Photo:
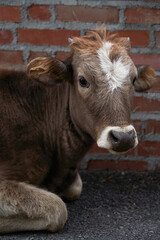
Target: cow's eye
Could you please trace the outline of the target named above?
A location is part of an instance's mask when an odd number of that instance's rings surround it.
[[[84,77],[79,77],[79,82],[80,86],[85,88],[89,88],[89,84]]]
[[[134,85],[137,79],[137,77],[134,77],[132,81],[133,86]]]

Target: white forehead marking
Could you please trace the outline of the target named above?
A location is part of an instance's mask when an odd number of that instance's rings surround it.
[[[126,77],[128,76],[130,68],[129,63],[128,65],[122,62],[122,58],[121,57],[116,61],[111,62],[111,59],[109,58],[110,50],[113,44],[109,42],[105,42],[101,48],[97,51],[100,62],[100,65],[102,69],[106,76],[106,80],[109,84],[110,91],[112,91],[117,88],[121,88],[123,84]]]

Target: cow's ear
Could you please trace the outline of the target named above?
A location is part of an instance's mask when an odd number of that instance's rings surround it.
[[[148,90],[153,86],[155,79],[155,73],[154,69],[149,66],[141,66],[137,68],[138,72],[138,76],[136,80],[134,82],[135,91],[140,92],[142,92]]]
[[[68,74],[67,68],[65,64],[61,61],[57,59],[50,57],[40,57],[33,59],[27,66],[27,75],[31,78],[44,85],[51,86],[55,84],[56,83],[60,83],[66,79]]]

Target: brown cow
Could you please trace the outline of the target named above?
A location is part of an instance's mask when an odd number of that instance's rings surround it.
[[[90,32],[86,36],[73,38],[70,44],[72,55],[65,63],[51,57],[37,58],[30,62],[27,67],[27,72],[5,71],[0,71],[0,192],[0,233],[31,230],[48,230],[54,232],[60,230],[65,224],[67,217],[66,206],[60,197],[70,200],[75,200],[80,196],[82,188],[82,182],[77,170],[77,166],[80,160],[96,140],[99,147],[105,148],[114,153],[123,153],[134,147],[138,144],[137,135],[130,118],[131,106],[134,90],[142,91],[150,88],[154,79],[154,71],[149,67],[140,68],[139,73],[128,55],[130,44],[128,38],[119,38],[115,35],[109,34],[103,29]]]

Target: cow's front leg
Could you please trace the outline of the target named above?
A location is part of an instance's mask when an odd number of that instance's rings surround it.
[[[63,228],[67,218],[67,211],[66,207],[64,203],[57,195],[38,188],[24,183],[20,183],[11,181],[2,181],[0,184],[0,233],[4,233],[21,231],[36,230],[46,230],[50,231],[55,232]]]
[[[60,196],[61,197],[66,200],[69,201],[73,201],[79,198],[81,194],[82,190],[82,184],[83,186],[81,178],[78,172],[77,173],[76,177],[75,179],[71,185],[65,190],[61,193],[59,194]]]

